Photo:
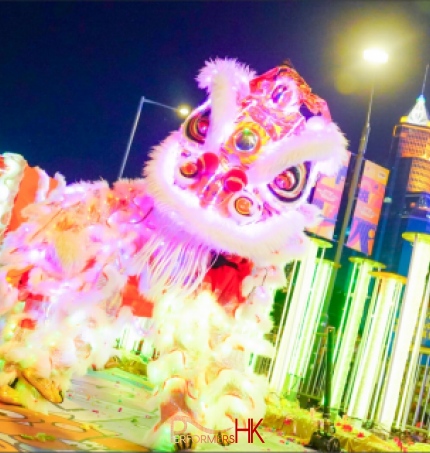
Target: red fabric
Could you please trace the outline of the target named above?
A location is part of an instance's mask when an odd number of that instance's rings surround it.
[[[25,301],[23,313],[28,313],[32,311],[38,312],[42,309],[41,304],[44,304],[43,296],[31,293],[27,290],[27,284],[29,276],[29,273],[32,267],[30,266],[19,270],[10,270],[7,274],[6,280],[18,289],[19,293],[19,300]],[[37,321],[31,318],[23,318],[18,325],[22,328],[34,330]]]
[[[24,170],[24,174],[20,186],[19,191],[15,199],[11,214],[11,218],[7,230],[7,232],[16,230],[26,220],[21,213],[23,209],[35,201],[40,179],[37,169],[32,167],[26,166]],[[152,317],[153,304],[138,293],[138,283],[137,278],[133,277],[129,279],[123,295],[123,306],[130,306],[135,316],[144,317]],[[20,292],[20,300],[26,300],[25,312],[35,308],[34,304],[43,303],[42,297],[28,293],[26,289],[30,266],[25,269],[9,271],[7,277],[8,282],[17,287]],[[21,320],[21,326],[27,328],[34,328],[34,322],[28,319]],[[59,182],[50,177],[48,193],[55,189]],[[85,270],[91,268],[96,261],[93,259],[88,262]],[[0,165],[2,164],[2,160],[0,160]]]
[[[12,269],[7,272],[6,278],[7,282],[13,286],[17,287],[20,285],[23,278],[28,278],[28,272],[31,268],[33,266],[27,266],[26,268],[17,270],[16,269]]]
[[[240,257],[231,255],[225,255],[224,258],[233,265],[221,265],[210,269],[205,276],[204,281],[217,298],[217,300],[221,305],[225,305],[229,303],[241,303],[245,302],[245,297],[242,296],[241,290],[243,280],[252,272],[252,262]]]
[[[123,295],[122,306],[128,306],[132,309],[133,315],[140,317],[145,317],[149,318],[152,317],[153,307],[153,303],[141,295],[138,290],[138,281],[137,277],[130,277],[125,288]]]
[[[25,329],[34,330],[34,329],[36,325],[36,321],[32,319],[28,318],[22,319],[19,325],[20,327]]]
[[[24,208],[33,203],[34,203],[38,189],[40,176],[36,168],[25,166],[23,178],[20,184],[19,191],[15,199],[11,214],[11,218],[8,226],[7,231],[14,231],[26,220],[21,213]],[[48,195],[58,184],[57,180],[50,178],[49,183]]]
[[[31,267],[28,267],[23,271],[19,277],[15,275],[15,284],[19,291],[19,296],[20,300],[25,300],[25,306],[23,312],[28,313],[31,311],[39,311],[43,302],[43,297],[40,295],[30,293],[26,288]],[[36,323],[35,319],[29,318],[23,318],[20,323],[20,327],[32,330],[34,330]]]

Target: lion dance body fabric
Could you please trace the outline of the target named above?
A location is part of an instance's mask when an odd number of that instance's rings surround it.
[[[84,374],[91,365],[101,369],[114,353],[114,340],[123,325],[133,322],[133,315],[145,316],[152,310],[154,343],[161,356],[148,365],[148,377],[157,389],[148,404],[159,411],[160,417],[144,442],[147,446],[171,449],[170,420],[179,413],[212,430],[226,430],[236,423],[244,426],[249,418],[260,419],[265,413],[266,378],[254,374],[249,366],[251,354],[271,355],[273,346],[263,336],[273,328],[270,317],[274,289],[284,285],[284,265],[306,252],[307,239],[304,230],[318,221],[318,210],[307,201],[318,174],[335,172],[347,142],[332,121],[325,101],[315,95],[294,69],[285,64],[259,76],[234,60],[217,60],[208,62],[198,75],[199,87],[208,90],[208,99],[189,116],[182,126],[152,151],[141,180],[118,180],[111,189],[106,182],[64,184],[59,177],[56,186],[22,211],[26,221],[5,234],[0,256],[0,313],[5,321],[0,356],[6,363],[0,377],[0,401],[42,410],[45,400],[60,403],[74,375]],[[129,300],[130,281],[139,300]]]

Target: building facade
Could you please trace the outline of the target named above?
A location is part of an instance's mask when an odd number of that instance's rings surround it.
[[[430,122],[424,97],[420,96],[408,116],[401,118],[399,123],[394,128],[388,163],[390,175],[376,239],[376,244],[373,255],[374,259],[383,263],[387,266],[387,270],[405,276],[407,275],[412,248],[410,244],[402,239],[402,233],[409,231],[430,233]]]

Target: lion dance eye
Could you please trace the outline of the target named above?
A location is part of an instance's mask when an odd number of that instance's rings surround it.
[[[276,104],[280,102],[284,96],[287,90],[287,87],[283,85],[278,85],[273,91],[271,96],[272,102]]]
[[[210,122],[209,120],[210,114],[210,108],[189,118],[184,127],[184,133],[187,138],[200,144],[204,144]]]
[[[277,176],[268,186],[269,189],[275,197],[284,202],[294,202],[302,196],[306,188],[310,169],[310,164],[307,161],[303,164],[288,168]]]

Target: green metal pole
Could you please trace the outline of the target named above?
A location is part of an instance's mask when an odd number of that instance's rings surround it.
[[[323,412],[323,418],[330,420],[330,409],[332,390],[332,383],[333,363],[334,341],[335,331],[334,327],[327,327],[327,342],[326,365],[326,369],[325,390]]]

